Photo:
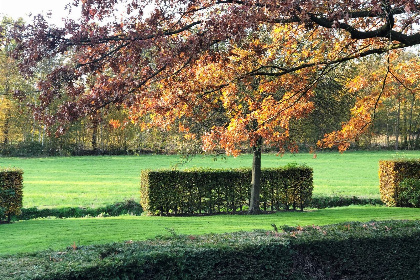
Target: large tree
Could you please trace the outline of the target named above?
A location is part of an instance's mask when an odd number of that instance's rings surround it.
[[[281,150],[295,146],[288,140],[290,119],[303,117],[313,106],[311,100],[314,88],[322,78],[340,63],[374,54],[386,53],[420,43],[418,28],[420,5],[418,1],[406,0],[335,1],[331,0],[302,1],[208,0],[191,1],[183,0],[162,1],[112,0],[74,0],[72,5],[81,7],[81,21],[67,20],[64,29],[51,26],[40,16],[31,24],[16,32],[19,43],[16,54],[24,59],[20,69],[29,76],[37,63],[52,56],[69,56],[62,65],[51,71],[47,77],[39,82],[39,88],[42,92],[36,114],[48,124],[59,123],[58,132],[63,132],[68,124],[82,117],[92,115],[98,110],[114,103],[132,109],[133,120],[146,113],[153,124],[165,127],[176,125],[188,134],[199,130],[202,134],[205,148],[210,149],[217,145],[230,153],[237,154],[242,143],[247,142],[254,149],[253,195],[250,212],[259,212],[258,196],[262,140],[276,142]]]

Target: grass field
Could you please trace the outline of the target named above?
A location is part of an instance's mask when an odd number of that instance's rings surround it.
[[[39,158],[0,158],[0,167],[16,167],[24,169],[24,207],[52,208],[57,207],[98,207],[129,199],[139,200],[139,174],[142,169],[166,169],[174,167],[180,160],[180,156],[150,155],[143,156],[63,157]],[[382,159],[403,158],[420,158],[420,151],[413,152],[348,152],[341,154],[332,152],[326,153],[319,153],[315,159],[312,154],[305,153],[293,154],[286,154],[282,157],[271,154],[263,155],[262,163],[263,167],[276,167],[295,162],[313,167],[314,171],[314,196],[328,196],[332,195],[345,196],[359,196],[371,198],[379,198],[378,179],[378,161]],[[231,157],[215,161],[209,156],[205,157],[197,156],[191,161],[183,165],[179,165],[178,168],[202,167],[221,168],[250,167],[252,162],[252,155],[243,155],[236,158]]]
[[[101,218],[61,219],[39,219],[0,225],[0,255],[12,254],[50,249],[59,250],[74,244],[83,245],[131,240],[142,240],[152,238],[158,235],[168,235],[172,232],[192,235],[252,230],[257,229],[271,230],[271,224],[297,226],[330,224],[351,221],[362,221],[400,219],[420,219],[420,209],[390,208],[382,206],[351,206],[301,212],[279,212],[274,214],[254,216],[240,215],[227,215],[192,217],[168,217],[128,216]],[[26,159],[12,158],[0,158],[0,167],[16,167],[24,169],[24,207],[97,207],[132,198],[139,200],[139,174],[142,169],[172,168],[181,159],[177,156],[128,156],[110,157],[99,157],[35,158]],[[263,167],[281,166],[294,162],[311,166],[314,170],[314,196],[340,195],[379,198],[378,181],[378,161],[382,159],[403,158],[420,158],[420,152],[349,152],[344,154],[334,153],[319,153],[316,159],[312,154],[287,154],[282,157],[274,155],[263,155]],[[249,167],[252,161],[251,155],[244,155],[240,157],[214,161],[212,157],[197,157],[178,168],[201,167],[223,168],[242,167]]]
[[[193,217],[161,217],[139,216],[126,216],[102,218],[54,219],[41,219],[25,221],[21,221],[11,224],[0,225],[0,255],[12,254],[50,249],[57,250],[63,249],[74,244],[79,245],[101,244],[132,240],[146,240],[160,235],[181,234],[195,235],[211,233],[218,233],[242,231],[249,231],[260,229],[269,231],[273,230],[271,224],[275,224],[279,227],[283,225],[293,226],[320,225],[354,221],[368,222],[374,220],[409,219],[420,219],[420,209],[396,208],[389,208],[382,206],[350,206],[301,212],[277,212],[279,213],[253,216],[247,215],[224,215]]]

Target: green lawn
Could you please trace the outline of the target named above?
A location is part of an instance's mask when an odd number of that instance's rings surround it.
[[[60,250],[73,244],[82,245],[114,242],[128,240],[142,240],[152,238],[158,235],[167,235],[171,232],[196,235],[207,233],[218,233],[259,229],[270,230],[273,223],[279,226],[287,224],[291,226],[320,225],[351,221],[362,221],[398,219],[420,219],[420,209],[410,209],[367,206],[351,206],[347,207],[299,212],[280,212],[275,214],[254,216],[240,215],[227,215],[192,217],[140,217],[128,216],[101,218],[63,219],[40,219],[0,225],[0,255],[51,249]],[[132,198],[139,200],[139,174],[142,169],[172,168],[181,159],[177,156],[151,156],[146,156],[26,158],[0,158],[0,167],[16,167],[24,169],[24,207],[97,207]],[[264,167],[282,166],[294,162],[314,167],[314,195],[319,196],[340,195],[379,198],[378,181],[378,161],[382,159],[403,158],[420,158],[420,152],[348,152],[343,154],[335,153],[319,153],[316,159],[312,154],[287,154],[282,157],[274,155],[264,155],[262,162]],[[178,168],[197,167],[228,168],[237,167],[249,167],[252,161],[251,155],[244,155],[240,157],[214,161],[212,157],[198,157]]]
[[[149,169],[172,168],[180,161],[180,156],[150,155],[142,156],[64,157],[40,158],[0,158],[0,167],[16,167],[24,169],[24,207],[50,208],[55,207],[98,207],[129,199],[139,200],[139,174],[142,169]],[[271,154],[263,155],[262,163],[263,167],[278,167],[294,162],[301,164],[306,164],[314,168],[314,196],[340,195],[347,196],[360,196],[372,198],[379,198],[378,182],[378,161],[382,159],[403,158],[420,158],[420,151],[413,152],[347,152],[343,154],[334,152],[324,153],[319,153],[315,160],[312,154],[305,153],[293,154],[286,154],[282,157]],[[230,156],[225,160],[220,159],[215,162],[211,156],[204,157],[198,156],[186,164],[177,168],[204,167],[219,168],[250,167],[252,162],[252,155],[243,155],[236,158]]]
[[[420,219],[420,209],[355,206],[300,212],[280,212],[272,214],[252,216],[246,215],[224,215],[193,217],[174,217],[126,216],[102,218],[62,219],[41,219],[25,221],[21,221],[11,224],[0,225],[0,255],[30,252],[49,249],[58,250],[68,247],[74,244],[78,245],[99,244],[122,241],[135,240],[143,240],[153,238],[159,235],[168,235],[172,232],[179,234],[197,235],[208,233],[219,233],[241,231],[251,231],[256,229],[273,230],[271,224],[292,226],[321,225],[353,221],[367,222],[374,220],[407,219]]]

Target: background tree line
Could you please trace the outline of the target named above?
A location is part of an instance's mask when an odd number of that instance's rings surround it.
[[[32,71],[37,74],[29,78],[20,74],[17,60],[11,55],[15,44],[9,33],[13,25],[24,24],[20,21],[5,17],[1,20],[0,63],[0,153],[5,156],[70,155],[103,154],[170,153],[200,153],[200,141],[193,137],[189,138],[177,127],[164,130],[153,127],[142,127],[128,121],[130,113],[128,108],[116,105],[99,110],[93,115],[75,121],[63,135],[56,135],[54,125],[48,127],[38,120],[32,109],[39,101],[39,93],[36,86],[38,78],[42,78],[66,57],[50,59]],[[349,120],[351,110],[355,105],[356,99],[369,94],[369,86],[355,90],[353,85],[360,82],[363,77],[380,70],[382,65],[388,63],[386,55],[375,55],[341,64],[322,79],[315,88],[314,109],[307,118],[291,121],[290,138],[297,143],[301,150],[310,150],[316,147],[317,142],[327,134],[340,129],[343,123]],[[400,78],[388,83],[388,86],[400,92],[375,108],[375,116],[369,129],[353,142],[352,147],[358,149],[420,149],[420,103],[415,91],[409,88],[406,81],[400,81],[406,67],[418,68],[419,60],[414,51],[406,51],[393,58],[393,63],[399,63]],[[417,83],[415,77],[406,77],[412,87],[416,89]],[[277,151],[277,148],[268,146],[264,149]],[[250,147],[243,146],[245,151]],[[377,86],[377,82],[371,84]]]

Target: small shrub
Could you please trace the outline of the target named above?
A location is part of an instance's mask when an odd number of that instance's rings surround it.
[[[142,207],[139,203],[132,199],[121,202],[118,202],[111,205],[109,205],[103,208],[99,208],[98,210],[110,216],[118,216],[127,214],[134,215],[141,215],[143,211]]]
[[[5,208],[0,206],[0,222],[5,219],[6,215],[6,210]]]
[[[85,208],[75,207],[46,209],[30,208],[22,208],[22,214],[17,218],[21,220],[27,220],[32,219],[49,217],[66,218],[74,218],[85,217],[89,216],[96,217],[100,216],[103,217],[113,216],[128,215],[141,215],[143,211],[141,205],[137,202],[133,200],[126,200],[126,201],[114,203],[114,204],[103,207],[93,208]]]
[[[410,205],[400,203],[404,202],[399,199],[399,187],[400,183],[405,179],[409,178],[420,179],[420,160],[390,160],[386,161],[379,161],[379,173],[381,200],[388,206],[406,207]]]
[[[5,220],[10,223],[12,215],[18,215],[21,213],[23,194],[22,190],[23,188],[23,180],[22,176],[24,171],[17,169],[4,169],[0,171],[0,208],[3,210],[0,210],[0,221]]]
[[[308,207],[313,208],[321,209],[333,207],[340,207],[354,205],[381,205],[385,204],[380,200],[382,199],[367,198],[352,196],[353,197],[339,196],[324,196],[320,197],[313,197],[310,203],[309,203]]]
[[[399,185],[399,195],[398,197],[400,206],[401,205],[408,205],[413,207],[420,208],[420,179],[408,178],[409,179],[404,179]]]

